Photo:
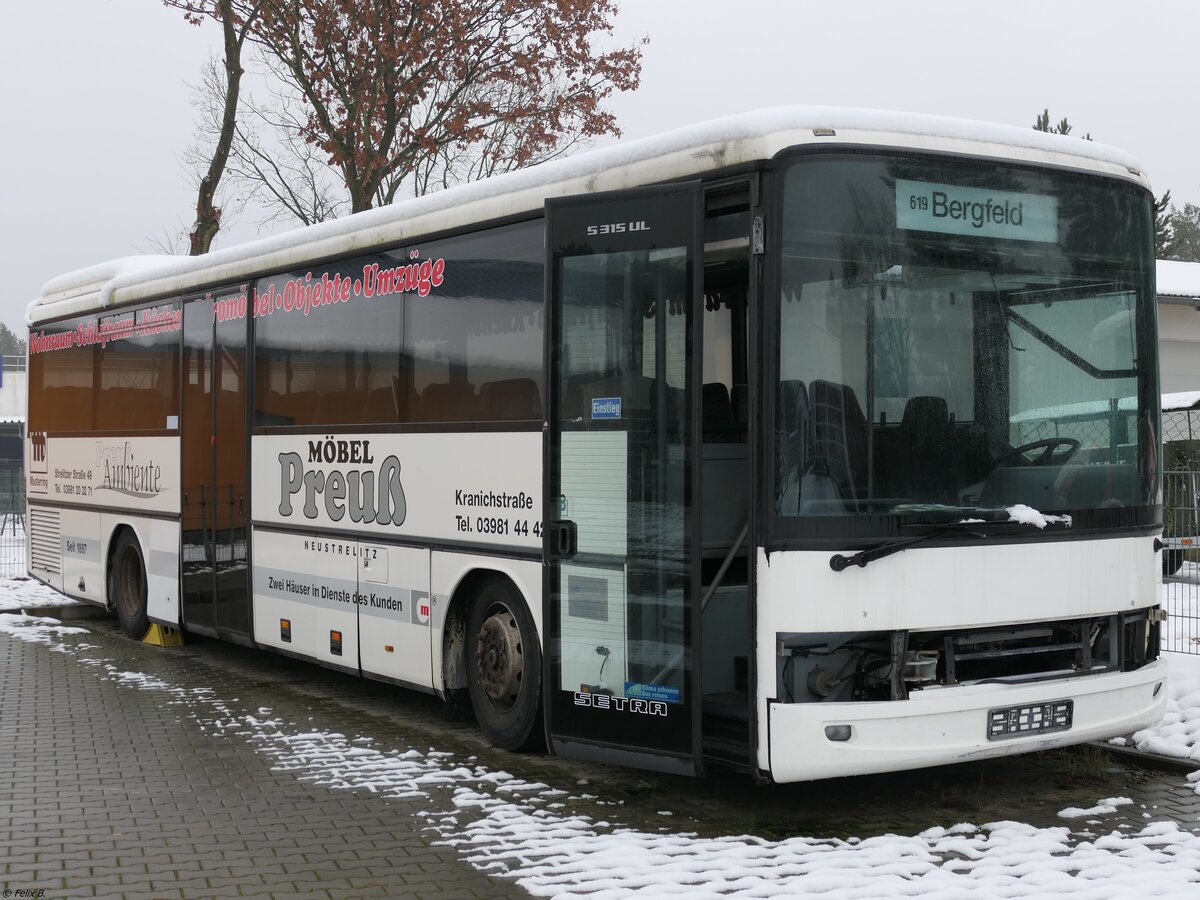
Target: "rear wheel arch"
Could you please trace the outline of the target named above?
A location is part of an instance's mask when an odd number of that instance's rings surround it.
[[[149,629],[148,608],[148,576],[143,548],[136,532],[130,525],[124,524],[114,529],[109,542],[106,564],[107,604],[110,610],[115,612],[123,632],[129,637],[140,640]]]
[[[503,577],[498,571],[485,569],[473,569],[464,574],[451,593],[443,626],[442,641],[442,665],[443,687],[448,697],[452,692],[465,691],[467,687],[467,678],[465,662],[466,622],[470,605],[482,582],[491,577]]]

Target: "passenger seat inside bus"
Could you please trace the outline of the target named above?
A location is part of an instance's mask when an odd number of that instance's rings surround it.
[[[399,420],[394,387],[385,386],[371,390],[368,394],[364,409],[364,421],[371,423],[393,423]]]
[[[363,399],[360,392],[349,390],[321,393],[317,402],[315,422],[325,424],[347,424],[358,423],[361,419],[360,413],[363,403]]]
[[[854,506],[866,496],[868,426],[855,392],[848,386],[815,379],[811,385],[812,446],[811,463],[801,485],[800,515],[832,512],[845,505]]]
[[[702,388],[702,418],[703,442],[708,443],[741,442],[745,440],[746,430],[745,422],[735,418],[733,405],[729,388],[722,382],[705,383]]]
[[[445,422],[474,421],[477,401],[474,386],[468,382],[458,381],[430,384],[422,391],[417,409],[416,421],[429,422]]]

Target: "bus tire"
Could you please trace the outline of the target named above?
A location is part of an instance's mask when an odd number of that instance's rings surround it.
[[[1163,576],[1167,577],[1175,575],[1182,566],[1184,559],[1184,551],[1180,550],[1165,549],[1162,553]]]
[[[147,581],[143,555],[139,544],[132,531],[125,529],[119,535],[111,558],[110,573],[110,598],[116,612],[121,629],[129,637],[139,641],[149,629],[147,599]]]
[[[492,577],[483,582],[472,597],[467,617],[465,653],[469,696],[480,729],[493,745],[509,750],[525,749],[541,742],[541,650],[533,620],[522,598],[508,580]]]

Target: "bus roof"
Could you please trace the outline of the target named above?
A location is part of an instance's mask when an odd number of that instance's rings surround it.
[[[960,153],[1097,171],[1149,186],[1139,163],[1126,153],[1094,142],[1017,127],[927,115],[832,107],[776,107],[733,116],[637,140],[628,141],[335,220],[218,250],[201,257],[155,256],[127,257],[73,272],[48,281],[26,311],[28,324],[156,297],[189,292],[307,263],[504,217],[537,213],[547,198],[627,188],[681,178],[766,159],[791,146],[856,144]]]

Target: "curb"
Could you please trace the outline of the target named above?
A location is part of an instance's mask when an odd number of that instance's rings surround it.
[[[1090,741],[1089,745],[1105,751],[1138,767],[1166,772],[1189,775],[1200,769],[1200,761],[1184,758],[1167,756],[1138,750],[1134,748],[1116,745],[1103,741]]]

